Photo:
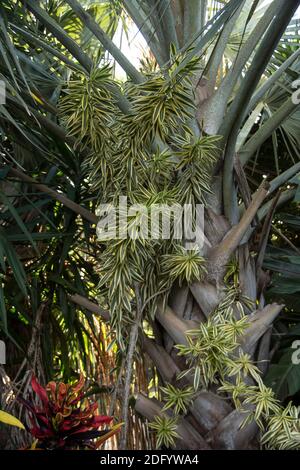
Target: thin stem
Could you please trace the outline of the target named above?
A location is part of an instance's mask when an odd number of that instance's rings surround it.
[[[129,403],[132,374],[134,355],[135,350],[138,337],[138,332],[141,321],[142,315],[142,307],[139,287],[137,284],[135,287],[136,303],[136,317],[130,333],[129,344],[128,352],[126,360],[126,371],[124,391],[124,398],[122,414],[124,425],[122,431],[122,436],[120,446],[121,451],[126,449],[128,429],[128,409]]]
[[[300,255],[300,251],[289,239],[289,238],[284,235],[281,230],[276,227],[276,226],[272,224],[271,229],[285,241],[294,251]]]
[[[66,197],[63,193],[59,193],[46,185],[42,184],[38,182],[33,178],[27,175],[21,171],[16,169],[10,168],[8,173],[27,183],[33,184],[35,188],[42,192],[47,194],[56,200],[62,203],[62,204],[81,216],[93,224],[95,224],[98,222],[98,218],[95,214]]]
[[[110,405],[109,412],[109,416],[113,416],[114,414],[115,406],[118,396],[118,394],[122,377],[124,367],[125,363],[125,359],[123,356],[117,379],[115,387]]]

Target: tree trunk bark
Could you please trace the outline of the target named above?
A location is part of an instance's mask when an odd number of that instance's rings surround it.
[[[160,328],[160,342],[146,337],[142,339],[143,348],[155,365],[163,384],[170,383],[179,388],[192,383],[194,378],[189,375],[180,380],[176,379],[178,373],[184,369],[185,363],[177,354],[174,344],[186,344],[186,332],[197,327],[201,322],[205,322],[218,305],[224,294],[223,278],[229,260],[234,254],[238,262],[238,274],[241,293],[256,302],[259,289],[259,281],[255,259],[249,254],[254,250],[251,242],[241,243],[245,234],[249,230],[259,208],[266,197],[268,190],[268,185],[264,183],[255,194],[237,225],[231,226],[224,216],[217,215],[212,209],[206,210],[205,234],[209,240],[211,246],[207,252],[210,265],[207,279],[182,288],[173,289],[169,297],[167,307],[163,310],[162,305],[158,306],[156,318]],[[190,407],[186,416],[180,419],[178,448],[201,449],[242,449],[253,448],[258,445],[256,439],[258,428],[254,421],[241,429],[240,425],[245,418],[245,414],[235,409],[229,401],[218,395],[215,389],[211,388],[206,391],[200,391]],[[273,322],[284,306],[275,304],[265,305],[262,291],[259,304],[256,310],[246,312],[249,316],[250,324],[240,342],[242,350],[250,354],[253,359],[263,361],[263,372],[266,372],[269,356],[270,334]],[[162,404],[138,394],[136,401],[136,411],[151,421],[157,414],[161,414]],[[190,312],[185,316],[186,311]]]

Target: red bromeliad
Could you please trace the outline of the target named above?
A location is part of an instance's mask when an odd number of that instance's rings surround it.
[[[112,422],[112,417],[97,414],[98,408],[97,403],[92,403],[88,398],[84,398],[83,387],[84,389],[84,378],[81,374],[79,381],[73,385],[62,383],[49,382],[45,388],[40,385],[33,375],[31,382],[32,390],[37,394],[41,403],[39,407],[26,400],[21,400],[29,411],[30,415],[31,425],[28,429],[31,434],[37,439],[37,447],[41,449],[97,449],[105,441],[118,431],[121,425],[119,424],[110,429],[98,430],[102,426],[107,425]]]

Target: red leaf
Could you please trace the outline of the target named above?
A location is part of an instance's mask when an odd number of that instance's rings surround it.
[[[56,391],[56,383],[53,381],[52,381],[48,383],[46,387],[46,391],[49,393],[50,397],[50,398],[54,403],[56,399],[55,393]]]
[[[73,393],[77,394],[77,393],[81,391],[84,385],[84,376],[81,372],[79,380],[76,384],[71,387]]]
[[[39,397],[43,403],[44,405],[48,406],[49,402],[47,394],[45,388],[44,388],[40,385],[36,379],[35,375],[33,375],[31,380],[31,384],[32,388],[34,391]]]
[[[77,427],[80,423],[80,422],[73,420],[75,421],[69,420],[64,420],[62,424],[60,426],[60,430],[61,432],[68,431],[75,427]]]
[[[42,440],[46,438],[53,437],[54,435],[53,431],[46,429],[42,430],[36,426],[34,426],[30,428],[30,433],[36,438],[40,440]]]
[[[113,419],[112,417],[101,415],[103,416],[95,416],[93,419],[93,424],[96,424],[100,426],[102,424],[109,424]]]
[[[86,432],[91,430],[91,426],[87,425],[89,426],[82,426],[78,429],[75,431],[70,433],[69,436],[76,435],[76,434]]]

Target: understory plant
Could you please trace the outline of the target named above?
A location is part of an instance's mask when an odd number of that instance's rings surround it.
[[[85,380],[82,374],[77,383],[71,384],[66,384],[62,382],[57,382],[52,381],[47,384],[45,388],[40,385],[35,376],[32,376],[31,382],[32,394],[31,399],[26,400],[19,398],[20,402],[24,405],[28,413],[31,424],[26,426],[28,430],[34,439],[31,449],[60,450],[99,449],[104,442],[115,434],[119,429],[121,425],[116,425],[110,428],[106,427],[112,422],[113,418],[108,416],[98,414],[98,404],[85,397]],[[38,402],[36,405],[36,398],[38,398]]]

